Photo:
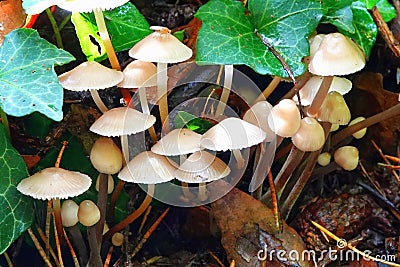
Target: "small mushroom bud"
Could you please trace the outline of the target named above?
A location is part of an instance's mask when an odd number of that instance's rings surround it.
[[[322,166],[326,166],[330,163],[331,159],[331,154],[328,152],[324,152],[319,155],[317,160],[318,164]]]
[[[88,227],[93,225],[97,223],[100,219],[100,211],[96,204],[93,201],[89,200],[85,200],[80,203],[78,211],[78,216],[79,222],[83,225]]]
[[[101,173],[110,174],[114,174],[118,172],[122,168],[123,158],[122,153],[120,149],[114,142],[111,138],[105,137],[101,137],[96,140],[92,148],[90,155],[90,159],[94,167]]]
[[[61,213],[62,223],[64,227],[71,227],[78,223],[78,210],[79,206],[72,200],[65,200],[62,205],[61,208]]]
[[[111,174],[108,174],[108,180],[107,184],[108,186],[107,193],[110,194],[113,192],[114,188],[114,182],[113,178]],[[99,181],[100,173],[99,176],[98,176],[96,181],[95,188],[98,192],[99,190]]]
[[[268,124],[271,129],[278,135],[284,137],[291,137],[296,133],[300,126],[300,122],[301,118],[300,113],[296,104],[293,100],[288,99],[284,99],[273,107],[268,117]]]
[[[111,240],[113,245],[116,246],[121,246],[123,244],[124,240],[124,235],[121,233],[118,232],[113,235]]]
[[[345,170],[349,171],[353,170],[358,166],[359,158],[359,152],[357,148],[353,146],[343,146],[336,150],[334,154],[334,159],[337,164]]]
[[[357,139],[360,139],[366,134],[367,128],[364,128],[352,134],[353,137]],[[358,117],[356,118],[349,123],[349,126],[353,125],[366,119],[363,117]]]

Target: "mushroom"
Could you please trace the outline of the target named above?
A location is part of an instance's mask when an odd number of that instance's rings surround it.
[[[90,227],[94,225],[99,221],[101,216],[100,211],[98,207],[93,201],[89,200],[85,200],[80,203],[78,210],[78,219],[81,224],[87,227]]]
[[[353,170],[358,166],[359,158],[359,152],[357,148],[353,146],[344,146],[337,149],[334,154],[334,159],[337,164],[345,170],[349,171]]]
[[[110,69],[104,66],[99,63],[92,61],[82,63],[73,69],[58,76],[58,79],[60,83],[65,89],[73,91],[83,91],[90,90],[91,95],[98,108],[104,113],[108,110],[98,94],[97,90],[104,89],[114,86],[123,80],[123,76],[122,72],[116,70]]]
[[[300,113],[296,104],[293,100],[287,99],[283,99],[276,105],[272,109],[268,117],[268,124],[271,129],[278,135],[282,137],[291,137],[296,133],[300,126],[300,122],[301,118]]]
[[[333,124],[345,125],[349,123],[351,116],[350,111],[343,97],[339,92],[333,91],[328,94],[323,102],[319,111],[316,115],[317,119],[321,121],[329,122]]]
[[[122,245],[124,241],[124,235],[122,233],[118,232],[116,233],[112,236],[111,241],[113,245],[119,247],[117,246],[122,246]]]
[[[331,159],[331,154],[328,152],[324,152],[320,154],[317,159],[318,164],[324,167],[328,165],[330,163]]]
[[[366,60],[364,55],[360,48],[351,39],[338,32],[320,36],[314,38],[310,45],[310,60],[308,68],[311,73],[317,75],[324,76],[324,78],[319,89],[308,110],[309,116],[315,117],[318,112],[331,84],[333,79],[333,75],[347,75],[361,70],[365,65]]]
[[[352,134],[353,137],[357,139],[360,139],[366,134],[367,128],[364,128]],[[350,126],[351,126],[357,123],[365,120],[365,117],[358,117],[354,119],[347,125]]]
[[[175,170],[174,175],[178,180],[183,182],[190,183],[200,183],[198,199],[201,201],[205,201],[208,197],[206,191],[206,187],[205,183],[217,180],[225,177],[230,174],[230,169],[222,160],[206,151],[202,150],[193,153]]]
[[[143,61],[152,62],[157,62],[157,86],[161,121],[165,131],[169,132],[168,112],[167,89],[167,80],[168,82],[167,67],[167,63],[178,63],[189,59],[192,55],[192,50],[186,46],[170,33],[169,28],[158,26],[153,26],[149,29],[156,30],[154,32],[140,41],[133,47],[129,51],[129,56]]]
[[[150,111],[146,94],[146,87],[151,87],[157,85],[157,70],[156,66],[152,63],[139,60],[134,60],[126,66],[123,71],[124,75],[124,79],[118,84],[119,87],[126,88],[138,88],[139,98],[142,110],[144,114],[150,115]],[[149,129],[150,136],[154,144],[158,140],[153,125]]]
[[[247,148],[260,143],[266,139],[266,133],[262,129],[252,124],[238,118],[231,117],[223,120],[209,129],[203,135],[201,139],[201,147],[214,151],[224,151],[231,150],[236,159],[238,168],[242,168],[245,167],[245,161],[240,153],[240,149]]]
[[[64,227],[71,227],[77,224],[78,222],[78,210],[79,206],[72,200],[68,199],[69,200],[65,200],[61,206],[61,213],[62,223]]]
[[[316,151],[322,148],[325,142],[325,137],[324,130],[317,120],[310,117],[306,117],[301,120],[299,129],[292,137],[292,143],[299,149],[303,151],[308,152]]]

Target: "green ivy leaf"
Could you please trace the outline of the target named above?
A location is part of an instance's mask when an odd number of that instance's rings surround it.
[[[369,56],[372,48],[376,40],[378,30],[376,25],[374,21],[366,7],[365,4],[359,1],[357,1],[352,3],[351,8],[353,15],[353,24],[355,29],[354,33],[346,31],[342,29],[339,29],[340,32],[347,36],[351,38],[357,43],[358,43],[364,52],[367,58]]]
[[[351,8],[351,4],[354,0],[344,0],[340,1],[334,0],[327,0],[322,2],[322,7],[324,12],[324,16],[322,17],[321,22],[330,23],[337,27],[337,28],[351,33],[355,33],[355,29],[353,25],[353,14]]]
[[[364,3],[367,9],[371,9],[377,4],[379,0],[360,0],[358,1]]]
[[[59,83],[54,69],[54,65],[62,65],[75,59],[73,56],[67,52],[58,48],[40,37],[36,31],[31,29],[17,29],[8,34],[5,38],[3,44],[0,48],[0,107],[8,114],[14,116],[23,116],[36,111],[40,112],[52,119],[58,121],[62,120],[63,88]]]
[[[0,214],[0,255],[4,252],[14,240],[18,238],[32,223],[33,217],[33,207],[31,198],[23,195],[16,189],[17,184],[28,175],[27,169],[25,163],[20,155],[12,146],[8,139],[3,125],[0,125],[0,175],[1,179],[0,186],[0,203],[1,207]]]
[[[147,21],[134,5],[129,2],[110,11],[104,11],[105,22],[115,51],[118,52],[129,49],[139,41],[152,32],[149,28],[150,27]],[[74,23],[76,32],[79,39],[82,50],[89,61],[94,60],[100,61],[106,58],[106,51],[103,42],[97,33],[98,29],[96,23],[93,13],[73,13],[72,18],[72,22]]]
[[[248,5],[249,10],[245,9],[241,2],[230,0],[211,0],[196,12],[195,16],[202,20],[202,26],[199,32],[196,49],[197,53],[196,61],[200,64],[246,64],[261,74],[269,74],[287,77],[286,73],[279,61],[267,48],[255,33],[256,29],[282,56],[295,74],[300,76],[305,70],[305,66],[300,60],[309,54],[308,36],[314,31],[322,15],[321,5],[318,1],[306,0],[283,1],[275,0],[268,1],[262,0],[249,0]]]
[[[395,8],[386,0],[379,0],[377,4],[376,5],[385,22],[388,22],[395,18],[397,14]]]

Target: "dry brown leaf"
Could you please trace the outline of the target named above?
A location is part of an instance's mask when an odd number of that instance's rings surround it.
[[[10,32],[15,29],[23,26],[25,22],[26,16],[22,7],[22,0],[2,0],[0,3],[0,46],[4,40],[4,36]]]
[[[215,220],[221,232],[221,241],[227,253],[229,262],[235,260],[236,266],[248,267],[261,266],[266,263],[264,266],[286,266],[289,262],[280,262],[274,257],[273,261],[269,261],[269,255],[268,253],[267,262],[258,261],[257,252],[265,248],[262,242],[268,243],[268,249],[275,249],[275,254],[280,250],[286,252],[286,257],[289,258],[288,253],[295,251],[300,254],[307,249],[302,240],[295,230],[283,222],[283,232],[276,229],[273,218],[272,210],[259,201],[245,193],[235,188],[233,188],[228,194],[212,203],[211,215]],[[210,191],[211,195],[220,193],[227,189],[227,183],[223,181],[219,181],[212,184]],[[296,266],[313,266],[310,262],[301,260],[297,262],[290,262]]]

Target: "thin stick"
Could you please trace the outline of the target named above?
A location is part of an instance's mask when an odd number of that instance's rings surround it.
[[[212,251],[208,250],[208,252],[212,257],[221,267],[225,267],[225,266],[222,262]]]
[[[396,163],[400,163],[400,158],[393,156],[388,155],[384,155],[386,158]]]
[[[147,241],[148,239],[156,229],[161,222],[167,214],[169,210],[169,208],[167,208],[154,223],[148,230],[144,235],[134,250],[131,254],[132,259],[140,250]]]
[[[271,171],[269,171],[267,176],[270,188],[271,196],[272,212],[273,210],[274,219],[277,232],[278,231],[282,231],[283,229],[283,225],[281,220],[281,216],[278,204],[278,199],[276,194],[274,180]]]
[[[3,254],[9,267],[13,267],[13,264],[6,250]]]
[[[281,80],[281,77],[275,76],[274,76],[272,80],[264,90],[257,98],[254,102],[253,104],[257,103],[258,102],[262,101],[268,98],[273,92],[277,87],[279,84]]]
[[[108,220],[111,221],[114,219],[114,214],[116,203],[120,194],[124,188],[125,182],[121,180],[118,180],[118,182],[112,194],[110,201],[110,203],[108,215]]]
[[[385,162],[385,163],[390,165],[390,163],[383,153],[382,152],[382,151],[378,146],[372,139],[371,142],[375,149],[376,149],[380,156]],[[394,177],[395,177],[398,182],[400,182],[400,178],[394,169],[393,171],[392,169],[392,173]]]
[[[68,145],[68,141],[63,141],[62,144],[62,146],[56,160],[55,165],[56,168],[59,168],[61,162],[62,156],[65,150],[67,145]]]
[[[107,254],[103,267],[108,267],[111,260],[111,258],[114,248],[114,246],[111,246]]]
[[[152,200],[152,196],[154,195],[154,191],[155,187],[153,183],[148,185],[148,190],[145,198],[140,206],[132,213],[119,223],[114,226],[108,231],[104,234],[103,240],[106,240],[112,237],[113,234],[121,230],[131,223],[144,213],[150,204]]]
[[[40,227],[36,225],[35,227],[39,234],[39,236],[41,239],[45,244],[49,243],[49,241],[48,239],[43,232]],[[60,266],[59,262],[57,258],[57,256],[52,248],[50,246],[49,251],[49,252],[57,266]]]
[[[63,262],[62,253],[61,249],[59,236],[61,236],[58,231],[61,230],[57,228],[57,221],[55,213],[53,217],[54,229],[55,235],[55,239],[57,250],[58,259],[59,263],[59,266],[63,267],[64,266]],[[58,201],[53,201],[53,206],[54,208],[54,203]],[[60,199],[58,198],[57,198],[58,200]]]
[[[314,226],[315,226],[322,232],[328,236],[333,239],[337,242],[345,246],[342,248],[346,247],[359,254],[365,257],[374,261],[376,261],[389,265],[389,266],[400,267],[400,264],[397,264],[393,262],[389,262],[369,255],[359,250],[355,247],[350,244],[343,239],[335,235],[327,229],[321,225],[313,221],[311,221]]]
[[[104,19],[103,13],[101,9],[95,9],[94,12],[95,18],[99,33],[100,37],[104,43],[107,55],[109,59],[111,65],[113,69],[120,70],[121,70],[121,68],[117,58],[113,47],[108,33]]]
[[[34,234],[31,228],[27,228],[28,232],[35,246],[47,267],[52,267],[52,264],[51,264],[49,259],[43,249],[38,240]]]
[[[48,18],[52,27],[55,37],[58,48],[63,49],[65,49],[64,48],[63,44],[62,39],[59,28],[55,19],[52,12],[51,12],[50,8],[48,8],[45,10]]]
[[[153,206],[148,206],[148,208],[147,208],[145,213],[144,214],[142,221],[138,230],[138,234],[141,234],[141,232],[144,226],[146,221],[147,221],[148,217],[149,213],[150,214],[152,207]]]
[[[80,267],[80,265],[75,252],[73,247],[65,231],[65,229],[63,229],[63,231],[67,245],[70,251],[75,267]]]

